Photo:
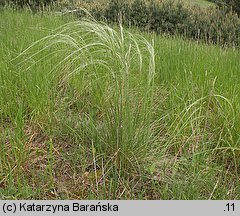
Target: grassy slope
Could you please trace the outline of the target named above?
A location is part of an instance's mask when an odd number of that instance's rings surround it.
[[[205,7],[214,6],[214,3],[204,0],[183,0],[183,2],[185,2],[191,5],[198,5],[202,7]]]
[[[214,6],[215,4],[206,0],[179,0],[186,3],[192,6],[193,5],[199,5],[197,6],[205,7]],[[80,1],[79,0],[79,5],[81,5],[83,1],[85,4],[86,1],[88,5],[89,3],[90,2],[95,4],[95,2],[99,2],[100,1],[93,0],[91,1],[84,0]],[[101,0],[103,2],[107,0]],[[173,0],[176,1],[180,1],[178,0]]]
[[[67,22],[70,18],[47,16],[32,16],[27,13],[18,13],[8,11],[0,13],[0,66],[1,70],[0,83],[1,126],[0,141],[0,198],[53,198],[67,198],[82,199],[86,198],[113,199],[135,198],[146,199],[239,199],[239,183],[238,179],[239,167],[239,136],[240,132],[239,117],[239,61],[240,53],[231,49],[227,50],[186,41],[178,38],[172,39],[151,35],[145,35],[149,40],[154,39],[156,52],[156,73],[152,108],[150,145],[145,154],[140,147],[144,143],[143,139],[137,141],[130,133],[135,133],[140,137],[146,132],[142,124],[147,112],[139,108],[143,105],[135,101],[131,94],[136,98],[144,93],[144,80],[140,77],[131,77],[129,85],[134,87],[120,96],[128,101],[129,106],[124,107],[125,121],[118,119],[118,98],[109,106],[113,93],[117,91],[110,81],[102,97],[99,93],[99,86],[103,87],[107,79],[102,80],[103,86],[91,76],[75,76],[67,82],[61,81],[65,73],[74,69],[75,65],[60,69],[53,76],[50,72],[63,56],[55,52],[63,46],[56,46],[48,61],[41,61],[29,70],[25,70],[29,65],[20,68],[17,64],[27,56],[14,61],[10,61],[33,42],[51,33],[53,29]],[[120,139],[126,148],[136,152],[134,159],[130,154],[128,158],[102,145],[110,143],[114,146]],[[133,168],[119,170],[119,159],[123,158],[122,166]],[[139,63],[132,63],[131,72],[135,71]],[[103,172],[107,174],[101,183],[96,183],[101,177]],[[127,124],[127,130],[118,123],[123,121]],[[108,117],[115,118],[116,125]],[[105,72],[98,67],[99,74]],[[29,52],[37,52],[38,48]],[[147,64],[143,67],[147,71]],[[123,130],[122,135],[117,134]],[[111,108],[116,105],[116,110]]]

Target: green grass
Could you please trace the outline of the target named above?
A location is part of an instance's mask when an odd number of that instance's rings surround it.
[[[208,7],[216,5],[215,4],[206,0],[181,0],[184,2],[191,5],[197,5],[203,7]]]
[[[0,150],[0,198],[5,199],[190,199],[239,199],[240,189],[239,181],[240,157],[239,90],[239,50],[223,49],[177,38],[161,37],[153,34],[149,35],[114,27],[88,20],[75,22],[73,17],[60,17],[53,15],[32,15],[27,12],[17,12],[6,10],[0,12]]]

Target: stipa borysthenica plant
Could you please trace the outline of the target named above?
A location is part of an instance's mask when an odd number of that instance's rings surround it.
[[[48,100],[43,106],[50,106],[49,111],[54,115],[49,124],[59,124],[66,125],[78,138],[80,160],[79,162],[84,170],[92,162],[96,175],[95,181],[99,181],[97,171],[102,172],[102,178],[113,170],[117,171],[118,175],[135,174],[141,172],[141,165],[152,149],[153,140],[151,131],[153,122],[151,118],[153,94],[153,86],[155,71],[154,49],[152,44],[142,37],[124,31],[121,25],[119,30],[115,30],[107,25],[90,20],[84,20],[70,23],[60,27],[52,34],[37,41],[20,54],[14,61],[18,61],[23,74],[30,76],[42,61],[46,65],[52,64],[57,58],[58,63],[50,67],[46,66],[46,70],[43,75],[46,79],[52,90],[47,96]],[[63,113],[68,113],[69,119],[62,119]],[[71,121],[70,125],[65,121]],[[38,75],[34,73],[33,77]]]

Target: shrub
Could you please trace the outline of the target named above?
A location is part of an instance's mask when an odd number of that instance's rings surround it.
[[[239,46],[240,40],[240,18],[232,10],[214,7],[203,9],[199,7],[188,7],[181,2],[167,1],[163,0],[159,2],[155,1],[134,0],[130,2],[118,0],[110,0],[106,7],[101,11],[102,15],[96,12],[96,10],[92,9],[92,14],[98,19],[103,17],[109,22],[117,22],[121,21],[125,25],[130,26],[134,26],[142,30],[154,31],[158,33],[166,33],[172,35],[174,34],[181,35],[188,38],[205,41],[207,43],[219,44],[223,46]]]
[[[240,14],[240,1],[238,0],[208,0],[215,3],[222,8],[229,8],[236,12],[236,13]]]
[[[11,5],[16,6],[22,8],[27,6],[28,7],[34,8],[46,6],[51,4],[57,1],[58,0],[2,0],[1,6],[2,5]]]

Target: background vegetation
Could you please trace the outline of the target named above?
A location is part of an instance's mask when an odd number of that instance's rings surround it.
[[[240,2],[237,0],[208,0],[215,3],[219,6],[221,7],[219,8],[225,8],[223,7],[230,9],[231,9],[238,13],[239,15],[240,13]]]
[[[126,26],[139,28],[146,31],[154,31],[160,34],[181,35],[181,36],[196,40],[201,40],[207,43],[219,44],[223,46],[229,46],[238,47],[240,42],[240,19],[237,14],[239,11],[239,1],[235,0],[220,0],[215,4],[206,7],[204,2],[201,4],[195,2],[195,5],[189,5],[182,1],[162,0],[158,1],[152,0],[132,0],[124,1],[120,0],[90,1],[83,0],[75,1],[36,0],[31,1],[6,0],[5,4],[15,5],[22,7],[26,6],[33,9],[40,8],[44,9],[48,5],[52,5],[55,3],[66,6],[71,10],[73,10],[75,15],[81,17],[87,15],[79,8],[87,8],[90,13],[98,20],[102,20],[115,23],[121,22]]]
[[[160,2],[153,1],[147,2],[143,0],[135,0],[129,3],[124,1],[111,0],[106,8],[100,9],[98,8],[91,11],[97,19],[105,19],[109,22],[119,22],[120,18],[124,25],[132,27],[135,26],[143,30],[152,32],[153,31],[162,34],[179,35],[196,40],[201,40],[207,43],[216,43],[225,46],[231,46],[238,47],[240,39],[240,20],[237,14],[223,8],[220,9],[215,7],[205,8],[201,8],[197,6],[194,7],[185,5],[181,2],[167,1],[158,1]]]
[[[49,5],[50,4],[52,4],[58,0],[0,0],[0,3],[3,5],[7,5],[16,6],[22,8],[24,7],[37,8]]]

